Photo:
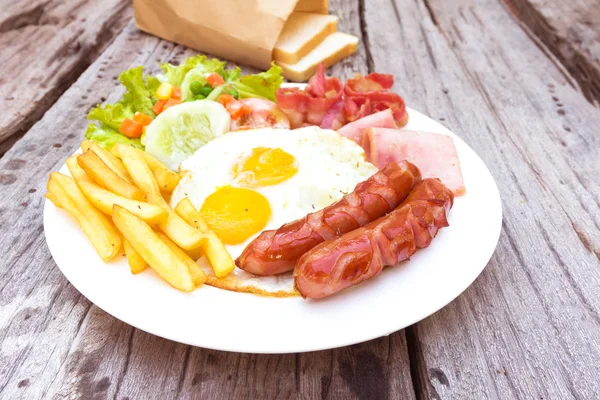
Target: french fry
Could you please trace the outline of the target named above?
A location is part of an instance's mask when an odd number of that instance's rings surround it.
[[[94,207],[80,191],[72,178],[62,174],[54,172],[50,174],[50,178],[47,185],[48,190],[53,198],[60,203],[60,207],[64,209],[75,218],[82,229],[96,250],[98,254],[104,261],[108,261],[118,255],[121,249],[122,241],[118,232],[115,227],[107,217]]]
[[[122,207],[115,205],[113,209],[113,221],[124,237],[148,264],[153,269],[166,281],[175,288],[188,292],[194,290],[195,285],[186,262],[181,259],[152,229],[148,224]]]
[[[123,245],[130,269],[133,274],[137,274],[145,270],[148,266],[148,264],[126,239],[123,240]]]
[[[81,143],[81,148],[82,152],[86,152],[86,151],[91,149],[95,153],[118,175],[123,179],[131,183],[132,182],[128,174],[126,169],[121,161],[114,155],[96,142],[91,140],[86,140]]]
[[[119,159],[120,159],[120,154],[117,148],[117,146],[113,145],[109,151],[112,155]]]
[[[214,232],[208,227],[198,211],[186,196],[175,206],[175,212],[188,223],[204,233],[208,240],[202,245],[202,249],[214,271],[215,275],[220,278],[225,276],[234,270],[235,266],[234,261],[222,242]]]
[[[102,188],[94,183],[80,166],[77,161],[77,156],[70,156],[66,162],[67,166],[78,187],[89,200],[99,209],[107,215],[112,215],[112,209],[114,204],[118,204],[150,224],[158,224],[166,220],[168,216],[168,212],[163,208],[146,202],[141,202],[118,195]]]
[[[185,262],[191,275],[195,285],[198,286],[202,285],[206,280],[206,275],[195,261],[170,239],[164,234],[160,232],[157,232],[158,235],[180,259]]]
[[[145,152],[140,151],[141,154],[151,170],[159,186],[160,190],[166,193],[171,193],[178,184],[181,177],[178,173],[171,171],[168,167],[158,160]],[[111,150],[122,158],[119,149],[126,145],[120,144],[114,146]]]
[[[62,207],[60,204],[60,202],[56,196],[51,192],[47,192],[45,195],[45,197],[53,203],[55,207],[62,208]]]
[[[94,183],[91,179],[83,169],[79,166],[77,158],[79,154],[75,154],[68,157],[65,163],[71,175],[76,182],[80,181],[84,181],[90,183]]]
[[[204,255],[204,252],[201,245],[201,247],[196,248],[191,250],[186,251],[184,250],[187,255],[191,258],[196,261]]]
[[[96,183],[112,192],[131,199],[143,201],[144,199],[144,194],[142,190],[123,179],[114,171],[92,150],[89,150],[77,157],[78,164]]]
[[[180,181],[181,177],[178,173],[172,171],[164,164],[145,152],[141,152],[146,162],[152,171],[159,185],[161,191],[171,193],[175,188]]]
[[[186,250],[191,250],[199,247],[207,240],[204,234],[191,226],[171,209],[162,196],[158,184],[140,151],[130,146],[116,144],[120,153],[125,166],[137,186],[143,190],[147,197],[147,201],[152,204],[162,207],[169,213],[166,221],[159,224],[160,229],[172,240],[180,247]]]

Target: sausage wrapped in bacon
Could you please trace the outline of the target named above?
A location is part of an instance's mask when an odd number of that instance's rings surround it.
[[[363,227],[322,243],[303,255],[298,261],[294,270],[295,287],[304,298],[323,298],[360,283],[379,274],[385,266],[392,266],[411,257],[417,249],[428,247],[440,228],[448,226],[447,215],[453,204],[454,194],[437,179],[426,179],[417,185],[401,206],[387,215]]]
[[[320,243],[360,227],[384,215],[394,209],[408,196],[414,185],[421,181],[420,171],[412,164],[403,161],[391,163],[365,181],[357,185],[354,191],[335,203],[319,211],[309,214],[303,218],[284,225],[276,230],[264,231],[246,247],[236,262],[237,267],[257,275],[267,276],[291,271],[300,256]]]

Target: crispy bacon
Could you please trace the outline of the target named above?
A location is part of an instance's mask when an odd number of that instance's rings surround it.
[[[398,95],[389,91],[395,82],[393,76],[388,74],[371,73],[363,77],[359,74],[348,80],[343,87],[338,78],[326,78],[324,64],[320,64],[317,73],[310,79],[306,89],[292,88],[279,88],[276,94],[278,104],[289,117],[292,128],[297,128],[306,123],[317,125],[329,129],[338,129],[346,124],[380,111],[390,109],[398,126],[406,125],[408,117],[403,99]],[[343,101],[342,106],[339,101]]]
[[[343,115],[342,110],[344,106],[344,100],[339,100],[338,102],[331,106],[323,118],[320,126],[324,129],[331,129],[336,130],[344,126],[344,122],[339,117]]]
[[[359,74],[348,80],[344,86],[344,99],[347,104],[345,108],[347,121],[352,121],[382,110],[391,109],[394,115],[394,118],[400,127],[404,126],[408,121],[408,117],[404,100],[397,94],[389,91],[394,84],[394,80],[393,76],[388,74],[371,73],[363,77]]]
[[[310,79],[307,87],[304,91],[298,88],[281,88],[277,90],[276,95],[278,105],[288,115],[292,128],[299,128],[303,123],[307,122],[313,125],[321,125],[324,117],[328,110],[336,103],[341,100],[343,89],[342,85],[337,77],[333,77],[329,78],[325,77],[325,69],[324,64],[320,64],[317,73]]]
[[[428,247],[440,228],[448,226],[447,214],[452,207],[454,198],[452,192],[437,179],[426,179],[417,185],[402,205],[390,213],[362,227],[322,243],[307,252],[297,261],[294,271],[295,287],[303,297],[316,299],[326,297],[378,275],[387,266],[393,266],[411,257],[418,249]]]
[[[389,74],[371,73],[363,77],[359,74],[356,74],[354,78],[348,79],[344,87],[344,94],[348,96],[354,96],[365,93],[387,91],[392,88],[394,81],[394,77]]]

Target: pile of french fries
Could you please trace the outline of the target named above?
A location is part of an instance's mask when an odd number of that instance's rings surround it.
[[[234,261],[221,241],[202,219],[200,214],[187,197],[182,199],[173,210],[166,200],[182,178],[159,161],[144,152],[129,145],[117,144],[109,151],[92,141],[84,141],[81,145],[82,153],[69,157],[66,162],[71,176],[56,172],[50,174],[46,196],[55,206],[65,210],[74,217],[102,260],[108,262],[125,253],[131,272],[135,274],[142,272],[149,266],[161,277],[175,288],[188,292],[203,284],[208,277],[195,261],[203,255],[208,259],[217,278],[223,277],[235,269]]]

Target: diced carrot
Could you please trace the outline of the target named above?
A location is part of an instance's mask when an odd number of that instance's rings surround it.
[[[215,88],[225,83],[223,78],[222,77],[222,76],[215,72],[209,74],[206,79],[208,84]]]
[[[149,116],[145,114],[140,112],[136,112],[134,115],[133,120],[143,126],[147,126],[148,125],[152,122],[152,118]]]
[[[172,98],[168,100],[167,101],[163,107],[163,111],[172,106],[177,105],[182,103],[182,100]]]
[[[159,100],[154,104],[153,109],[154,113],[158,115],[159,114],[163,111],[164,105],[166,104],[167,100]]]
[[[156,95],[158,99],[163,100],[167,100],[172,97],[173,91],[173,85],[172,85],[168,83],[162,83],[158,88],[156,91]]]
[[[182,98],[182,91],[180,87],[176,86],[173,87],[173,92],[171,96],[171,98],[181,100]]]
[[[218,97],[217,101],[222,105],[225,107],[231,100],[235,100],[234,97],[228,94],[222,94]]]
[[[143,130],[143,126],[137,122],[129,118],[125,118],[120,126],[119,131],[129,138],[137,138],[141,136]]]

